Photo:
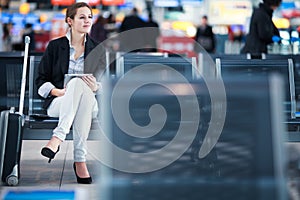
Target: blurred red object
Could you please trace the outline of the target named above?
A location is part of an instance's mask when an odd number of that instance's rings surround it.
[[[125,0],[101,0],[102,4],[103,5],[107,6],[112,5],[121,5],[125,4]]]
[[[44,52],[49,42],[50,38],[50,33],[48,32],[43,32],[45,33],[41,33],[35,34],[35,51],[38,52]]]
[[[158,51],[161,52],[165,52],[173,54],[186,55],[189,57],[193,57],[195,56],[194,47],[195,40],[192,38],[187,37],[169,36],[160,36],[158,39]]]
[[[282,16],[286,18],[290,18],[289,19],[291,18],[300,17],[300,10],[294,9],[290,9],[286,10],[282,10]]]
[[[99,5],[100,4],[100,0],[89,0],[88,3],[89,5],[94,6]]]
[[[74,1],[76,0],[51,0],[51,4],[53,5],[60,6],[58,5],[67,6],[71,5],[76,2]]]

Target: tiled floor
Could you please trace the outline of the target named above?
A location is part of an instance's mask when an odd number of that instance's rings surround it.
[[[93,184],[89,185],[77,184],[75,175],[72,167],[73,161],[73,150],[72,141],[67,141],[62,144],[60,151],[53,160],[49,164],[47,158],[40,155],[40,150],[47,141],[41,140],[24,140],[22,150],[20,170],[20,178],[18,186],[15,187],[2,185],[1,190],[2,195],[9,190],[27,191],[28,190],[47,190],[54,191],[75,190],[83,192],[86,199],[97,199],[97,176],[99,173],[99,164],[93,155],[96,153],[97,143],[96,141],[88,141],[89,149],[88,160],[87,162],[90,173],[93,179]]]
[[[80,191],[82,194],[84,199],[99,199],[99,186],[97,183],[99,179],[100,169],[100,162],[96,159],[98,151],[99,143],[96,141],[88,141],[89,148],[88,161],[88,165],[90,173],[94,181],[92,185],[85,185],[77,184],[75,175],[72,167],[73,161],[73,156],[72,149],[73,151],[72,141],[67,141],[62,144],[60,151],[56,156],[54,160],[49,164],[47,159],[40,155],[40,150],[47,141],[42,140],[24,140],[23,142],[21,162],[21,175],[18,186],[12,187],[2,185],[0,190],[2,195],[11,190],[24,191],[44,190],[57,191],[66,191],[73,190]],[[289,156],[289,170],[287,174],[289,181],[288,181],[290,197],[291,200],[300,200],[300,166],[298,161],[300,160],[300,142],[295,142],[293,143],[287,143],[287,153]]]
[[[290,143],[292,142],[288,143],[287,144],[287,152],[286,152],[289,157],[288,158],[288,171],[287,175],[288,177],[289,195],[291,200],[300,200],[300,142],[296,142]]]

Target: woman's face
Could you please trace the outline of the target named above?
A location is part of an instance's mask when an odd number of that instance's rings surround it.
[[[73,31],[80,33],[89,33],[92,25],[92,15],[91,10],[87,7],[80,7],[82,8],[78,8],[77,11],[76,16],[75,14],[74,19],[70,19],[69,17],[69,24],[70,24]]]

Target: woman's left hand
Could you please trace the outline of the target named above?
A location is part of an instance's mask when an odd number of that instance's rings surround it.
[[[93,75],[89,75],[87,76],[83,76],[82,79],[91,89],[94,93],[95,92],[98,90],[98,85],[96,81],[96,79]]]

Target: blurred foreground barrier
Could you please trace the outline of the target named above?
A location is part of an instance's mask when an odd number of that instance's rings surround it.
[[[158,77],[152,77],[153,82],[160,82],[160,84],[145,84],[129,96],[128,91],[132,91],[141,82],[134,80],[121,81],[107,81],[102,110],[102,117],[104,121],[104,135],[100,147],[99,159],[104,166],[99,170],[100,178],[99,194],[103,200],[130,200],[149,199],[165,200],[169,199],[182,200],[214,199],[223,200],[231,199],[258,200],[273,199],[279,200],[288,199],[287,194],[285,153],[283,144],[285,128],[282,122],[283,112],[283,80],[278,76],[266,74],[249,79],[234,77],[223,80],[226,96],[224,101],[224,94],[217,92],[220,85],[217,80],[192,80],[188,82],[170,80],[164,81]],[[222,128],[217,128],[222,123],[221,119],[212,120],[213,116],[222,116],[226,113]],[[216,92],[209,92],[210,87]]]

